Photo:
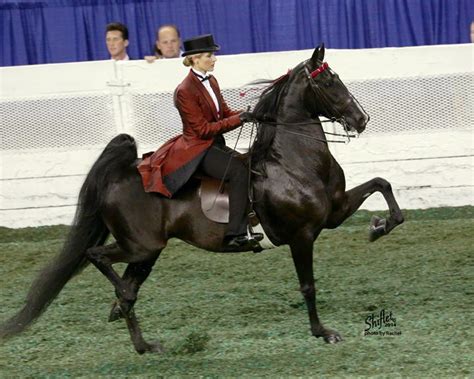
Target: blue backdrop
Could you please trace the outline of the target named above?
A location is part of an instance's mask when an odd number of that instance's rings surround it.
[[[330,48],[359,48],[464,43],[470,42],[470,24],[474,17],[474,0],[40,0],[3,0],[0,4],[0,25],[1,35],[0,58],[3,66],[108,59],[104,29],[106,24],[113,21],[123,22],[129,27],[130,35],[129,55],[133,58],[140,58],[151,53],[157,26],[166,23],[174,23],[178,25],[184,38],[206,33],[213,33],[217,42],[222,46],[221,54],[303,49],[311,48],[323,41]]]

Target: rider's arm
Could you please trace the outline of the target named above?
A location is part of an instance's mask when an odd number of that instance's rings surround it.
[[[177,91],[175,100],[176,102],[176,106],[186,127],[190,127],[199,138],[205,139],[209,139],[234,129],[241,125],[241,121],[237,112],[226,117],[218,121],[210,122],[204,117],[202,106],[209,106],[203,103],[207,101],[182,88]]]

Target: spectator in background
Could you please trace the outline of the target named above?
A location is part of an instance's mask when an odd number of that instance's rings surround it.
[[[167,24],[161,26],[157,31],[156,36],[156,40],[154,48],[154,55],[144,57],[147,62],[152,63],[157,59],[165,59],[176,58],[180,57],[182,52],[180,49],[181,43],[180,34],[179,30],[177,26],[172,24]]]
[[[474,43],[474,21],[471,22],[470,31],[470,35],[471,43]]]
[[[130,59],[127,53],[127,48],[129,44],[129,35],[127,26],[121,23],[115,22],[113,23],[109,23],[106,27],[106,43],[108,51],[110,55],[112,60],[130,60]]]

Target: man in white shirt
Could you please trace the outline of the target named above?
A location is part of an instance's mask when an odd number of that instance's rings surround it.
[[[130,59],[127,53],[127,49],[129,42],[128,28],[122,23],[115,22],[113,23],[109,23],[106,27],[106,42],[107,48],[112,60],[128,60]]]

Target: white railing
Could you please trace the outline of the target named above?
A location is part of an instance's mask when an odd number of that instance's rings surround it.
[[[118,133],[125,132],[135,136],[141,153],[155,149],[170,137],[180,132],[180,121],[172,99],[173,90],[188,72],[179,59],[149,63],[142,61],[120,62],[109,61],[0,68],[0,119],[1,125],[0,226],[15,227],[70,223],[74,212],[79,188],[90,166],[109,140]],[[356,50],[327,50],[325,59],[341,77],[371,116],[367,131],[348,145],[332,145],[332,151],[345,170],[349,188],[375,176],[381,176],[391,181],[402,208],[421,208],[473,204],[473,170],[474,83],[473,64],[474,49],[472,45],[442,46]],[[312,54],[312,50],[302,51],[237,55],[219,57],[215,73],[231,108],[242,109],[255,102],[256,88],[245,84],[257,79],[276,78]],[[369,209],[386,209],[382,197],[373,196],[363,206]],[[248,130],[243,133],[240,148],[248,145]],[[227,138],[229,146],[233,144],[237,131]]]

